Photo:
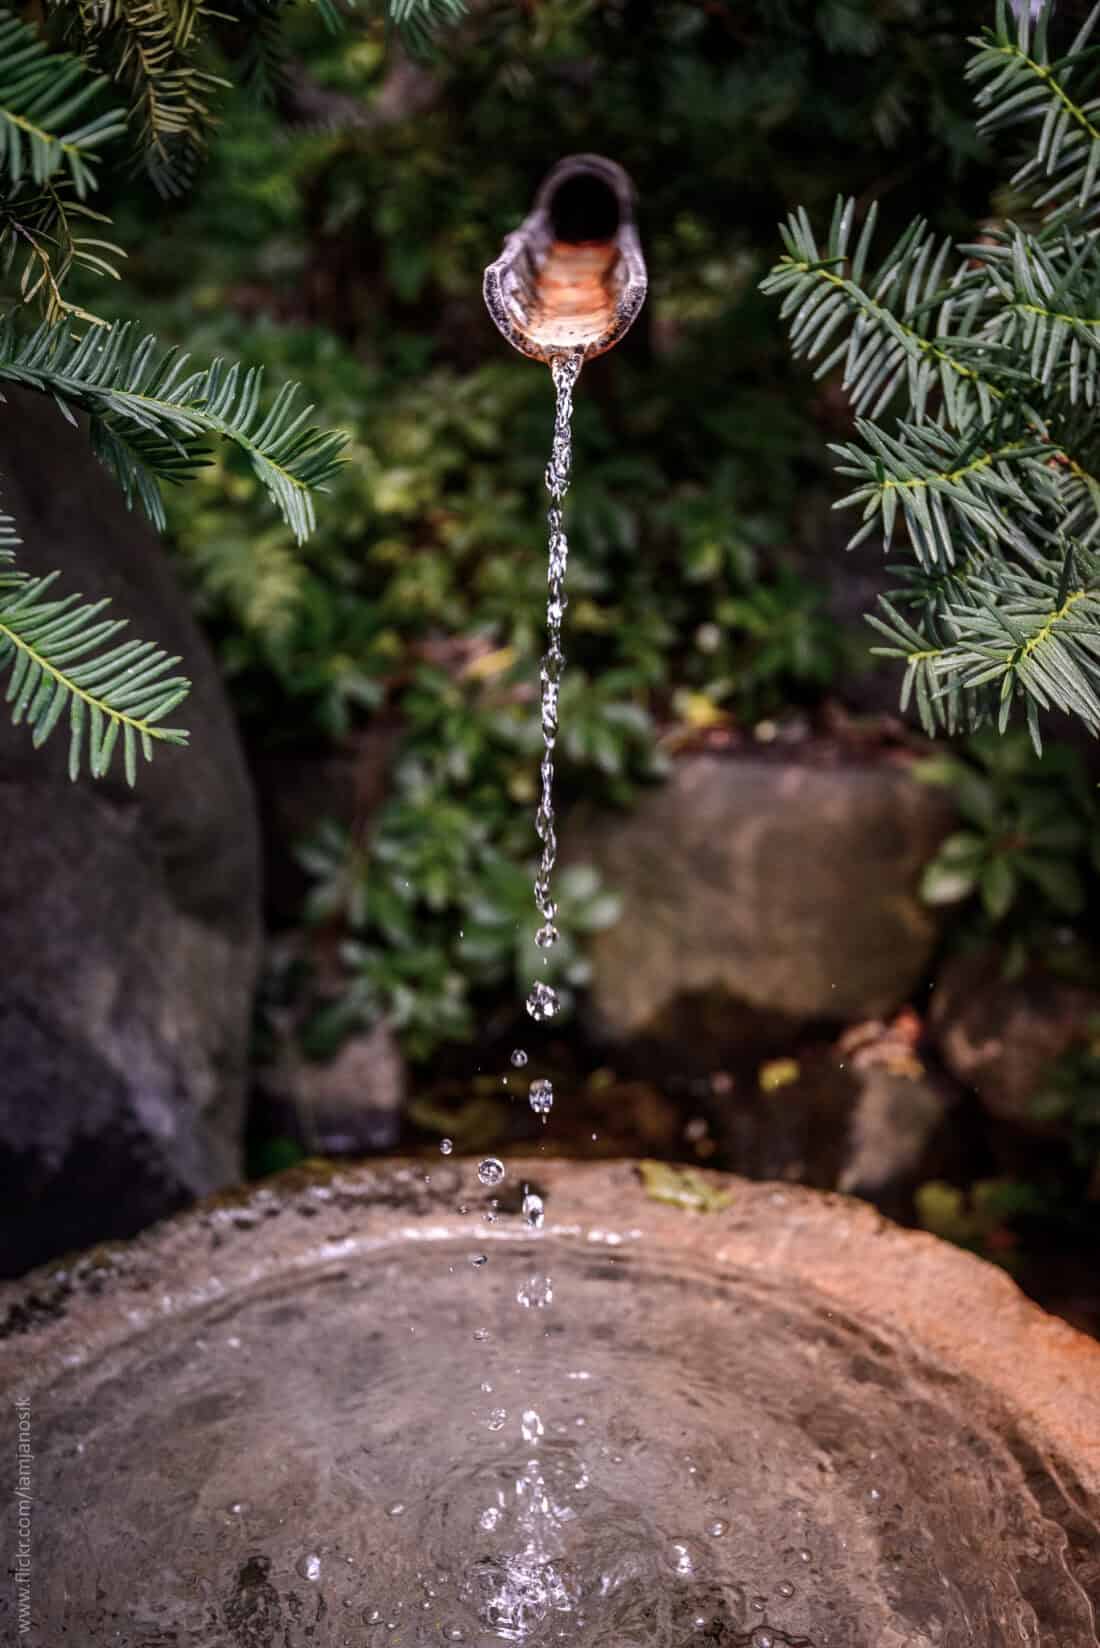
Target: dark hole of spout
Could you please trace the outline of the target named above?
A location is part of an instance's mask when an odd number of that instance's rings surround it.
[[[609,240],[616,234],[619,226],[619,203],[614,189],[603,179],[590,173],[579,173],[564,179],[554,192],[550,204],[550,215],[555,240],[568,243]]]

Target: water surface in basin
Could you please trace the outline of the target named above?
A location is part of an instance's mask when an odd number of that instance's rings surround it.
[[[139,1334],[94,1365],[75,1369],[38,1398],[37,1608],[45,1642],[151,1648],[334,1648],[338,1645],[577,1644],[579,1648],[684,1648],[691,1643],[826,1648],[1096,1648],[1098,1637],[1080,1566],[1096,1572],[1100,1532],[1072,1508],[1057,1469],[990,1425],[969,1386],[804,1292],[794,1298],[747,1272],[719,1275],[616,1245],[490,1231],[471,1213],[469,1240],[406,1241],[273,1278]]]

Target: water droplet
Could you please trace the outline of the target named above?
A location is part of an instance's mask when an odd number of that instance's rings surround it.
[[[668,1560],[673,1571],[680,1577],[691,1577],[695,1571],[695,1564],[694,1553],[690,1545],[685,1541],[677,1540],[670,1543],[668,1551]]]
[[[557,990],[539,980],[533,985],[526,1002],[526,1009],[530,1017],[537,1022],[546,1022],[555,1016],[559,1009],[560,1003]]]
[[[535,935],[535,943],[541,949],[548,949],[558,942],[559,934],[558,929],[552,923],[548,922],[539,928]]]
[[[454,1146],[453,1140],[449,1138],[443,1138],[440,1143],[440,1153],[445,1156],[449,1156],[453,1152]]]
[[[521,1421],[521,1435],[526,1442],[534,1442],[544,1434],[544,1424],[536,1410],[529,1409],[524,1411]]]
[[[492,1393],[494,1387],[490,1381],[483,1381],[480,1386],[481,1393],[489,1394]]]
[[[488,1256],[484,1253],[476,1253],[470,1257],[470,1264],[475,1268],[479,1268],[485,1265],[488,1261]]]
[[[494,1157],[486,1157],[478,1166],[478,1176],[481,1183],[487,1186],[495,1186],[501,1183],[505,1175],[505,1169],[501,1159]]]
[[[542,1197],[536,1193],[528,1192],[524,1196],[522,1204],[522,1213],[526,1223],[530,1228],[537,1229],[542,1227],[544,1222],[544,1205]]]
[[[753,1609],[758,1612],[764,1612],[767,1605],[767,1598],[761,1595],[756,1595],[750,1598],[750,1604]]]
[[[486,1427],[492,1431],[496,1431],[501,1429],[507,1420],[507,1411],[503,1408],[495,1408],[491,1411]]]
[[[777,1588],[778,1594],[786,1599],[793,1597],[795,1593],[795,1588],[793,1584],[788,1581],[783,1581],[778,1584]]]
[[[387,1507],[387,1514],[391,1517],[396,1517],[403,1514],[406,1508],[403,1502],[396,1502]]]
[[[518,1303],[525,1308],[543,1309],[549,1307],[553,1300],[552,1278],[535,1274],[530,1276],[517,1292],[516,1297]]]
[[[550,1111],[553,1105],[554,1095],[552,1083],[545,1079],[537,1079],[531,1083],[529,1091],[529,1100],[531,1109],[534,1113],[545,1117]]]
[[[771,1632],[761,1627],[753,1631],[750,1641],[752,1648],[773,1648],[774,1639]]]
[[[511,1055],[511,1064],[516,1068],[522,1068],[526,1066],[528,1062],[528,1055],[524,1049],[520,1048],[515,1048]]]
[[[480,1328],[473,1331],[473,1339],[478,1342],[485,1342],[489,1340],[491,1336],[489,1330]]]
[[[882,1497],[881,1491],[873,1487],[868,1492],[868,1499],[874,1502],[880,1501]]]
[[[724,1536],[728,1530],[729,1523],[722,1518],[717,1518],[710,1523],[707,1528],[708,1534],[715,1538],[720,1538]]]
[[[499,1507],[492,1506],[485,1509],[479,1517],[479,1526],[483,1531],[490,1532],[496,1528],[501,1518],[501,1511]]]
[[[311,1582],[318,1582],[321,1576],[321,1557],[313,1552],[301,1557],[295,1565],[296,1572],[303,1578]]]
[[[801,1549],[799,1552],[799,1559],[804,1563],[810,1563],[812,1560],[812,1552],[808,1549]]]

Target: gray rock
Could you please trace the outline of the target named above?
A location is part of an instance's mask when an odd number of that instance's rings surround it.
[[[1100,991],[1060,978],[1036,968],[1019,978],[1005,978],[1000,953],[989,950],[952,959],[943,970],[932,996],[929,1026],[945,1065],[958,1080],[973,1088],[987,1114],[1033,1133],[1057,1132],[1057,1126],[1036,1117],[1033,1106],[1051,1064],[1090,1033],[1090,1024],[1100,1018]]]
[[[760,1067],[759,1075],[746,1070],[736,1077],[724,1072],[711,1078],[711,1094],[704,1105],[723,1156],[734,1171],[756,1179],[781,1179],[823,1190],[837,1190],[863,1198],[894,1217],[910,1217],[916,1187],[929,1178],[940,1176],[949,1166],[945,1123],[956,1097],[948,1085],[927,1072],[919,1060],[872,1062],[859,1053],[853,1060],[837,1047],[813,1047],[797,1059],[770,1061]],[[784,1069],[783,1084],[770,1085],[767,1076]]]
[[[568,840],[572,859],[593,861],[624,900],[622,920],[594,941],[591,1003],[598,1028],[613,1041],[671,1057],[682,1067],[713,1067],[740,1052],[788,1047],[792,1033],[814,1021],[842,1022],[886,1015],[909,996],[928,965],[939,932],[939,917],[919,901],[918,876],[951,825],[951,806],[940,792],[913,781],[903,766],[885,761],[817,766],[804,756],[774,758],[698,755],[679,760],[667,785],[644,797],[632,815],[583,824]]]
[[[9,1275],[70,1246],[124,1234],[239,1175],[247,1044],[259,943],[257,836],[251,790],[217,670],[154,534],[123,499],[78,432],[43,398],[11,392],[0,414],[0,497],[23,537],[22,564],[30,571],[62,570],[64,591],[110,597],[135,634],[179,653],[195,687],[179,718],[194,730],[189,750],[159,749],[131,793],[118,769],[105,781],[68,783],[65,729],[36,752],[27,733],[0,714],[0,947],[6,973],[0,999],[0,1191],[6,1220],[0,1268]]]
[[[285,1127],[311,1154],[344,1155],[394,1149],[399,1139],[407,1085],[405,1061],[392,1029],[383,1020],[368,1031],[350,1037],[329,1061],[305,1060],[290,1036],[276,1060],[258,1073],[264,1099],[286,1115]]]
[[[936,1165],[930,1155],[954,1099],[945,1086],[925,1073],[904,1073],[873,1067],[858,1073],[858,1094],[848,1123],[846,1159],[837,1177],[837,1189],[873,1202],[884,1211],[901,1214],[917,1185],[934,1174]]]

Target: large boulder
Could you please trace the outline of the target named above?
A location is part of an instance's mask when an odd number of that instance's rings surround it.
[[[631,815],[586,822],[569,837],[570,856],[592,861],[623,898],[623,918],[594,941],[591,1004],[597,1028],[613,1042],[669,1056],[681,1067],[710,1067],[741,1054],[788,1046],[792,1035],[816,1021],[843,1022],[886,1016],[909,996],[924,975],[938,937],[938,916],[918,898],[918,877],[952,824],[951,806],[941,792],[914,781],[904,765],[886,759],[819,764],[807,753],[791,757],[693,755],[677,762],[669,782],[645,796]]]
[[[195,688],[179,714],[194,738],[189,750],[160,748],[131,793],[119,769],[102,782],[67,780],[67,736],[62,726],[42,750],[33,751],[28,733],[0,714],[0,943],[5,976],[0,1001],[0,1188],[6,1231],[0,1267],[9,1276],[65,1248],[131,1232],[195,1196],[239,1178],[248,1033],[259,948],[259,857],[251,790],[221,682],[154,533],[126,504],[89,449],[85,431],[72,429],[46,399],[14,392],[0,412],[0,498],[24,538],[21,561],[29,571],[61,570],[64,591],[110,597],[135,634],[179,654]]]

